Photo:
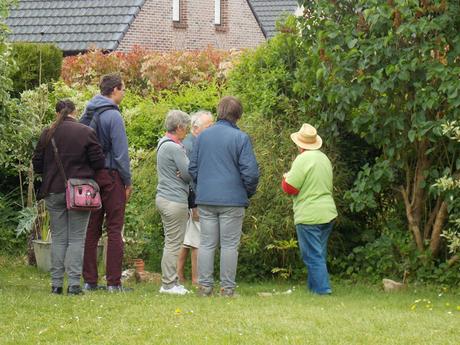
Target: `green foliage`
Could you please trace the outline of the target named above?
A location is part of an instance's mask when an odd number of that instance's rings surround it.
[[[334,255],[341,256],[349,252],[352,247],[362,243],[368,234],[366,230],[374,217],[372,214],[358,213],[351,214],[348,203],[341,196],[351,187],[361,166],[371,161],[375,154],[372,147],[335,121],[330,121],[322,115],[325,104],[318,101],[316,81],[316,69],[313,58],[299,40],[299,34],[295,18],[291,17],[284,24],[280,24],[282,32],[255,50],[242,55],[238,63],[229,76],[228,83],[229,91],[242,99],[245,110],[240,126],[251,135],[261,171],[261,177],[259,187],[248,208],[240,252],[240,262],[239,271],[245,278],[256,279],[262,276],[270,276],[273,268],[277,268],[277,273],[290,274],[295,278],[305,275],[304,266],[298,254],[299,250],[293,247],[282,250],[261,250],[283,241],[293,241],[296,237],[290,198],[281,191],[280,184],[282,173],[288,171],[293,160],[297,154],[297,149],[289,138],[291,133],[297,130],[304,121],[316,126],[325,143],[325,152],[333,162],[335,178],[334,193],[340,216],[332,236],[330,252]]]
[[[21,95],[21,99],[11,99],[8,103],[8,109],[0,114],[0,136],[2,139],[0,142],[0,174],[5,175],[17,175],[17,172],[26,171],[29,167],[31,156],[39,135],[43,127],[43,123],[50,117],[50,106],[48,98],[49,93],[47,85],[45,84],[34,90],[26,91]]]
[[[460,117],[460,104],[458,96],[460,64],[459,1],[415,2],[390,1],[386,3],[378,1],[339,2],[317,1],[306,3],[309,13],[300,22],[302,29],[302,42],[308,50],[309,59],[317,62],[316,80],[317,92],[309,91],[310,97],[324,104],[324,118],[334,122],[343,122],[349,131],[359,136],[378,149],[379,153],[377,159],[364,167],[355,182],[355,187],[346,194],[353,210],[378,209],[381,200],[397,191],[404,201],[407,217],[407,227],[412,232],[419,251],[430,250],[435,255],[441,250],[439,238],[439,223],[433,223],[430,219],[442,219],[445,208],[443,202],[452,203],[443,197],[430,193],[429,187],[440,177],[447,173],[453,174],[457,169],[456,161],[460,153],[458,144],[447,141],[441,132],[442,124]]]
[[[6,195],[0,192],[0,252],[4,254],[17,254],[24,249],[25,239],[24,241],[24,236],[17,237],[15,234],[14,229],[17,223],[18,212],[20,209],[20,205],[16,202],[18,191],[12,191]]]
[[[12,46],[11,58],[15,61],[17,68],[15,72],[10,75],[13,82],[13,92],[15,96],[19,96],[23,91],[33,89],[43,83],[48,83],[52,81],[57,81],[60,77],[63,55],[62,51],[53,44],[35,43],[13,43]]]
[[[32,206],[23,208],[18,214],[18,223],[16,229],[16,236],[27,235],[33,231],[35,231],[33,238],[35,239],[50,240],[50,221],[49,214],[46,209],[44,200],[39,200]]]
[[[12,88],[13,82],[9,76],[14,71],[15,67],[13,62],[10,58],[11,52],[11,47],[5,42],[9,31],[8,27],[4,24],[4,20],[8,15],[10,6],[16,2],[16,1],[7,0],[0,3],[0,114],[1,118],[0,124],[3,124],[3,120],[7,113],[10,112],[10,92]],[[3,135],[3,128],[0,128],[0,138],[5,138]]]
[[[214,82],[206,84],[188,85],[183,85],[177,92],[167,91],[163,92],[157,100],[147,99],[138,101],[134,107],[124,111],[124,116],[126,120],[127,132],[130,140],[130,144],[135,148],[140,148],[151,149],[156,147],[158,141],[164,134],[164,120],[168,111],[172,109],[179,109],[188,113],[192,113],[201,109],[212,111],[214,113],[219,100],[220,92],[218,85]],[[138,99],[138,96],[133,95],[130,98]],[[135,102],[129,101],[128,104]],[[126,107],[125,102],[123,106]]]
[[[81,89],[69,86],[59,79],[59,81],[50,85],[50,89],[53,91],[49,95],[49,102],[52,107],[56,104],[58,100],[65,99],[69,99],[75,103],[76,109],[76,114],[83,114],[87,104],[90,99],[100,91],[95,85],[89,85],[86,87]],[[125,92],[129,95],[130,91]],[[54,119],[54,117],[51,119],[50,120]]]
[[[294,18],[290,17],[286,25],[293,32],[282,33],[274,37],[267,43],[262,45],[255,50],[242,55],[237,64],[235,69],[230,72],[228,80],[228,86],[232,93],[237,94],[241,99],[247,112],[263,114],[267,118],[283,119],[285,126],[297,125],[299,117],[310,117],[305,111],[300,111],[297,107],[298,100],[293,89],[296,68],[304,51],[298,44]]]
[[[175,92],[169,91],[162,92],[159,98],[155,102],[151,99],[141,99],[131,92],[122,104],[129,141],[132,148],[131,155],[133,168],[133,179],[134,193],[127,207],[126,216],[125,236],[130,240],[127,246],[129,252],[125,255],[128,260],[137,257],[146,258],[149,269],[159,271],[163,246],[163,229],[160,216],[155,207],[156,185],[156,154],[154,150],[157,144],[158,139],[164,135],[164,120],[168,111],[172,109],[178,109],[191,113],[201,109],[205,109],[214,112],[219,98],[220,90],[216,83],[209,84],[185,85]]]
[[[132,259],[139,257],[147,259],[148,269],[157,272],[161,270],[160,266],[163,247],[163,229],[160,216],[155,207],[156,185],[157,185],[156,174],[156,153],[153,151],[147,152],[139,151],[136,155],[132,155],[136,164],[133,173],[133,185],[134,191],[126,210],[125,223],[125,236],[131,239],[132,247],[138,247],[130,253],[125,254],[125,258]],[[144,243],[144,246],[137,246],[136,243]]]

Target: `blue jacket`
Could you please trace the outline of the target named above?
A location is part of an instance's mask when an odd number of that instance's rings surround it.
[[[110,99],[101,95],[97,95],[90,100],[82,117],[79,122],[86,124],[95,129],[97,125],[95,120],[90,118],[89,114],[102,108],[111,108],[101,113],[100,118],[101,129],[96,131],[102,137],[97,137],[103,148],[109,147],[111,149],[107,152],[104,152],[106,158],[105,165],[107,169],[111,168],[119,172],[125,186],[131,185],[131,181],[130,160],[128,150],[128,142],[124,123],[117,105]]]
[[[259,178],[259,169],[249,136],[240,130],[237,126],[226,120],[219,120],[215,125],[203,131],[198,137],[191,156],[189,171],[196,185],[196,204],[220,206],[248,206],[250,197],[255,194]]]

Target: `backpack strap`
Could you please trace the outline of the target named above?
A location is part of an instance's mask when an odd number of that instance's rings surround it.
[[[109,140],[107,146],[103,139],[102,132],[102,127],[100,119],[101,115],[106,111],[111,110],[115,110],[119,111],[118,107],[114,105],[108,105],[97,109],[92,113],[90,123],[87,125],[89,126],[94,123],[95,125],[95,129],[98,140],[102,147],[104,154],[110,153],[110,165],[109,169],[112,170],[113,168],[113,156],[111,151],[112,149],[112,144]]]

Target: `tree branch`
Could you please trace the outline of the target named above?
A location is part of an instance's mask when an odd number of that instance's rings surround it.
[[[453,256],[449,259],[447,263],[448,265],[448,267],[452,267],[456,262],[460,260],[460,256],[459,255],[455,255]]]
[[[404,202],[406,211],[406,215],[408,222],[409,230],[413,233],[416,244],[418,250],[423,251],[424,249],[423,241],[420,230],[419,226],[415,220],[412,211],[413,213],[412,208],[410,203],[408,194],[403,186],[400,186],[400,191],[402,195]]]
[[[429,218],[424,227],[424,239],[429,239],[431,234],[432,227],[435,220],[437,214],[438,214],[442,202],[442,198],[438,198],[436,204],[434,208],[431,212]]]

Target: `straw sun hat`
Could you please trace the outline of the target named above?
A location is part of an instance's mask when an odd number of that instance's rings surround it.
[[[299,131],[291,134],[291,138],[296,145],[301,148],[309,150],[314,150],[319,149],[322,145],[322,141],[321,136],[317,135],[317,131],[312,125],[304,123]]]

